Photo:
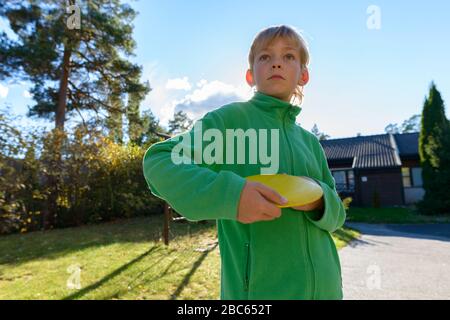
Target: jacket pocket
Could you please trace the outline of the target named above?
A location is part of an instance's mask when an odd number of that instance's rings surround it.
[[[249,283],[250,267],[250,245],[251,244],[247,243],[245,245],[245,249],[244,258],[245,256],[244,263],[245,263],[244,268],[244,290],[247,291],[248,291],[249,287]]]

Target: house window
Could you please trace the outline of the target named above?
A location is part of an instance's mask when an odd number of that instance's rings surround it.
[[[346,183],[346,178],[345,171],[334,171],[333,174],[336,184],[341,184],[345,185]]]
[[[422,187],[423,183],[422,182],[422,168],[420,167],[411,167],[413,168],[407,167],[403,167],[402,170],[403,186],[406,187]]]
[[[410,168],[408,167],[402,167],[401,169],[402,173],[403,185],[405,187],[411,187],[411,181]]]
[[[339,191],[353,191],[354,189],[354,182],[355,184],[353,170],[333,170],[332,173],[333,176],[336,184],[336,190]]]
[[[355,183],[353,170],[348,170],[350,171],[347,171],[348,182],[348,186],[350,189],[354,189],[354,185]]]
[[[412,178],[413,186],[416,187],[422,187],[423,183],[422,182],[422,168],[420,167],[413,167],[415,168],[411,168],[412,174]]]

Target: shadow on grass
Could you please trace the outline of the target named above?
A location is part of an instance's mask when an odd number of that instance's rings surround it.
[[[133,265],[141,260],[156,250],[158,247],[154,246],[139,256],[115,270],[95,283],[62,299],[63,300],[69,300],[81,298],[81,297],[98,288],[104,284],[120,274],[125,271]]]
[[[27,234],[15,234],[0,237],[0,265],[17,265],[37,259],[55,259],[75,252],[79,252],[86,249],[111,245],[118,243],[135,243],[156,242],[160,241],[163,227],[163,215],[144,217],[120,220],[113,222],[108,222],[100,224],[53,230],[32,232]],[[171,242],[182,236],[190,235],[193,236],[215,226],[211,221],[205,224],[191,223],[171,223]]]
[[[139,279],[164,258],[162,258],[156,263],[151,266],[140,272],[140,274],[128,283],[127,287],[139,287],[144,286],[148,287],[153,282],[165,277],[183,270],[184,268],[184,264],[177,260],[177,258],[171,261],[169,265],[160,273],[152,278],[143,280],[138,283]],[[190,280],[194,274],[201,265],[210,252],[214,251],[218,245],[218,241],[215,245],[206,249],[196,261],[192,263],[192,268],[180,283],[174,293],[169,295],[171,300],[176,300],[180,295],[184,288],[189,284]],[[102,300],[119,299],[122,294],[126,293],[126,290],[118,290],[112,294],[102,297]],[[181,267],[176,269],[170,271],[174,265],[181,265]]]
[[[218,246],[218,242],[213,246],[211,247],[206,250],[205,251],[193,265],[191,269],[188,273],[175,291],[171,296],[170,300],[176,300],[180,295],[184,288],[188,285],[191,278],[196,271],[210,252],[216,250],[214,249]]]

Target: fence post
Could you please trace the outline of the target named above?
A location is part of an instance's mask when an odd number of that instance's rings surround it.
[[[166,201],[164,204],[164,220],[163,235],[164,243],[167,247],[169,244],[169,239],[170,223],[172,219],[172,209],[168,204]]]

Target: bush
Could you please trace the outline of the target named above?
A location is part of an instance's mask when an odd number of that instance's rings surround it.
[[[94,125],[76,127],[72,132],[66,133],[56,129],[49,132],[39,134],[35,132],[25,137],[12,126],[8,124],[10,120],[0,113],[0,146],[3,151],[0,157],[0,233],[22,232],[59,227],[65,227],[157,213],[162,212],[163,202],[150,194],[142,172],[142,161],[146,148],[131,144],[121,145],[111,141]]]
[[[0,154],[0,234],[21,230],[23,232],[27,231],[27,227],[34,223],[36,213],[34,210],[33,202],[29,201],[34,196],[27,191],[32,177],[32,169],[33,161],[29,158],[33,156],[33,144],[28,143],[22,136],[19,130],[10,124],[11,119],[0,113],[0,148],[2,151]],[[18,156],[25,154],[24,160],[19,160]]]
[[[353,197],[346,197],[342,200],[345,210],[348,210],[350,207],[350,205],[353,199],[351,198]]]

